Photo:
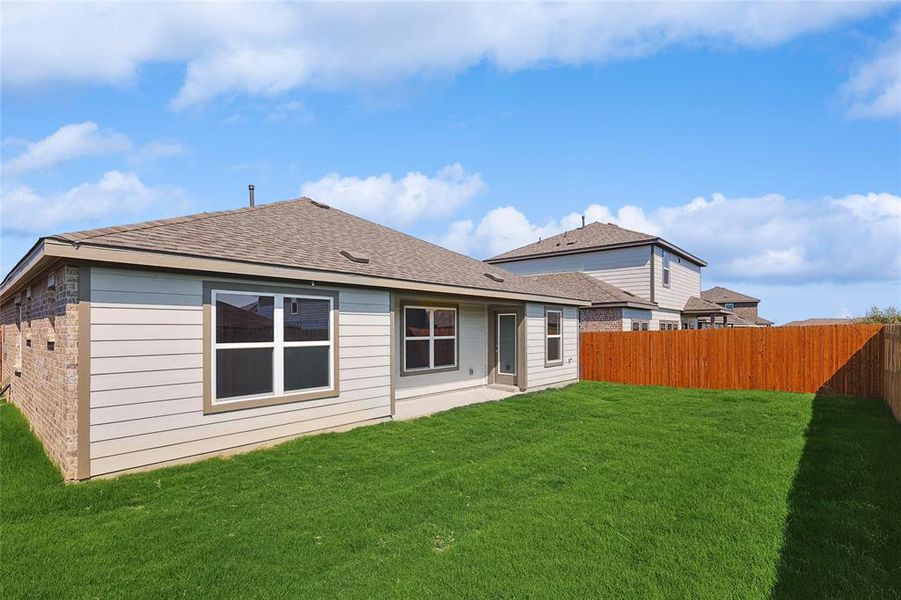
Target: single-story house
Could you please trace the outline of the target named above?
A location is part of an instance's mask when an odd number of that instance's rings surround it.
[[[314,432],[392,419],[397,401],[433,402],[436,394],[491,385],[527,391],[579,380],[578,307],[587,303],[576,291],[568,291],[461,255],[307,198],[259,206],[44,237],[9,272],[0,287],[0,324],[3,330],[2,381],[10,384],[9,399],[20,408],[67,479],[81,479],[188,460]]]

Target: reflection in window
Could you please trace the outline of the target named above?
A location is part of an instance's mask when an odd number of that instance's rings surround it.
[[[417,371],[441,368],[451,368],[456,366],[457,338],[456,334],[457,324],[457,308],[406,306],[403,310],[403,331],[404,371]]]

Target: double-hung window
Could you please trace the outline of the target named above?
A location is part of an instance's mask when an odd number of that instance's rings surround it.
[[[407,306],[403,306],[403,360],[404,372],[411,372],[457,368],[457,309],[452,307]]]
[[[558,310],[547,310],[545,315],[546,337],[546,364],[561,364],[563,360],[562,355],[562,311]]]
[[[663,259],[662,282],[664,287],[669,287],[671,278],[670,261],[670,257],[668,252],[664,251],[663,254]]]
[[[336,389],[334,378],[334,300],[332,296],[312,296],[291,294],[220,290],[211,290],[212,352],[212,405],[230,405],[238,402],[270,399],[274,402],[304,399],[304,394],[314,394],[321,397]]]

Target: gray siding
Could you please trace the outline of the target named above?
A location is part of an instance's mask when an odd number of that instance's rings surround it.
[[[545,367],[545,304],[526,303],[526,318],[527,384],[530,389],[576,381],[579,377],[579,352],[578,309],[574,307],[563,307],[563,365]]]
[[[655,282],[655,300],[661,309],[667,309],[681,311],[690,297],[695,296],[700,296],[701,286],[701,267],[683,258],[670,254],[670,284],[668,288],[663,286],[663,249],[658,247],[655,251],[655,266],[654,270]]]
[[[160,272],[93,268],[91,282],[91,386],[90,413],[91,475],[98,475],[297,435],[390,416],[390,321],[389,292],[341,288],[339,295],[339,373],[340,393],[339,397],[204,415],[202,394],[202,281],[202,277]]]
[[[650,246],[635,247],[566,255],[501,263],[497,266],[516,273],[529,275],[565,272],[583,272],[595,277],[645,299],[650,299],[650,261],[651,253]]]
[[[459,303],[459,331],[458,335],[459,353],[459,369],[435,373],[418,373],[401,376],[402,360],[402,353],[398,350],[396,370],[396,398],[401,399],[444,392],[487,384],[488,340],[487,307],[485,303],[461,302],[459,298],[450,297],[435,298],[435,302],[450,303]],[[398,340],[402,340],[402,316],[398,311]],[[428,300],[416,300],[416,304],[429,305]]]

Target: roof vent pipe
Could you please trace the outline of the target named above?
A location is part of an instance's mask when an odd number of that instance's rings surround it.
[[[253,184],[249,184],[251,185],[248,185],[249,197],[249,206],[254,208],[255,204],[254,193],[255,187]]]
[[[585,227],[585,217],[583,214],[581,218],[581,224],[582,222],[581,228],[584,229]]]

